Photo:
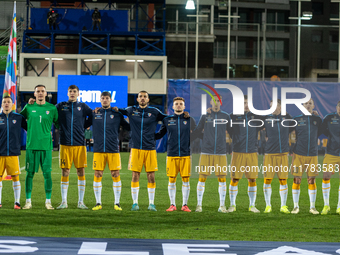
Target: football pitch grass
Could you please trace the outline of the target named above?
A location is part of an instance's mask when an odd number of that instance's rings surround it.
[[[296,215],[280,213],[279,183],[276,176],[272,183],[272,204],[273,212],[269,214],[264,214],[265,204],[262,187],[264,182],[261,174],[257,181],[258,190],[256,204],[261,213],[255,214],[248,211],[249,201],[247,193],[247,181],[244,177],[239,183],[237,201],[237,212],[225,214],[216,212],[219,206],[218,183],[217,178],[208,178],[203,199],[203,213],[194,213],[196,206],[196,189],[198,177],[194,172],[190,181],[191,190],[188,205],[193,212],[189,213],[180,211],[182,202],[181,179],[177,178],[177,191],[176,195],[177,211],[173,212],[164,211],[169,207],[168,187],[168,178],[165,171],[166,153],[158,153],[158,162],[159,170],[156,174],[156,189],[155,204],[158,212],[148,212],[147,178],[144,169],[141,175],[140,182],[139,203],[140,211],[136,212],[130,211],[132,203],[130,188],[131,178],[131,172],[127,170],[129,153],[121,153],[122,163],[121,177],[122,185],[121,206],[124,211],[115,211],[111,177],[107,168],[104,172],[102,182],[103,186],[102,195],[103,210],[93,212],[91,208],[96,204],[92,186],[94,173],[92,169],[92,161],[93,153],[88,153],[88,166],[86,170],[86,189],[84,202],[90,210],[84,210],[77,209],[78,192],[76,171],[73,166],[71,170],[68,197],[68,209],[48,211],[44,208],[45,196],[42,172],[36,173],[33,181],[32,202],[33,208],[29,210],[13,210],[13,203],[14,199],[11,181],[3,181],[2,204],[0,225],[2,236],[69,237],[100,238],[176,239],[235,240],[260,241],[290,241],[313,242],[339,242],[340,215],[335,213],[338,198],[339,180],[338,174],[333,175],[331,182],[331,195],[330,200],[331,212],[326,216],[309,214],[309,202],[307,181],[304,175],[301,186],[300,205],[300,213]],[[53,181],[52,204],[55,208],[61,203],[60,185],[61,171],[58,165],[58,152],[53,152],[53,165],[52,177]],[[322,174],[316,180],[318,190],[316,204],[316,208],[321,212],[323,206],[322,189]],[[25,170],[21,170],[20,178],[22,190],[21,195],[21,205],[25,205]],[[289,193],[287,203],[289,209],[293,210],[293,205],[291,189],[293,179],[289,178],[288,183]],[[229,190],[230,174],[227,178],[227,189],[226,206],[229,207]],[[24,167],[25,150],[20,157],[20,167]],[[321,165],[323,157],[318,157]],[[262,162],[262,156],[259,156],[259,162]],[[193,155],[196,160],[199,155]],[[227,162],[230,163],[230,155]]]

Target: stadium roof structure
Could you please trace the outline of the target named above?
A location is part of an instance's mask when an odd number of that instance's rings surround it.
[[[117,37],[135,38],[135,55],[152,55],[165,56],[165,20],[166,0],[98,0],[94,1],[90,0],[73,1],[67,0],[50,0],[51,6],[61,7],[67,9],[68,4],[75,4],[79,7],[86,7],[86,3],[104,3],[111,8],[114,3],[121,3],[134,5],[136,12],[136,18],[129,23],[130,27],[127,31],[101,31],[65,30],[57,30],[35,29],[30,27],[31,23],[27,22],[24,34],[22,51],[25,53],[55,53],[55,42],[58,37],[65,36],[75,36],[79,38],[78,54],[110,54],[110,38]],[[156,4],[154,14],[150,15],[146,9],[144,4]],[[33,7],[30,0],[27,0],[27,17],[29,17],[29,9]],[[147,18],[143,20],[139,17],[138,12],[144,12]],[[86,40],[91,45],[86,45],[81,41]],[[158,13],[160,13],[160,19],[155,20]],[[47,1],[37,1],[41,2],[48,2]]]

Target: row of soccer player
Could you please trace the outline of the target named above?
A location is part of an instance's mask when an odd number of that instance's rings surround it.
[[[46,90],[42,84],[35,87],[36,103],[30,100],[21,113],[24,117],[18,114],[11,113],[11,98],[3,98],[3,111],[0,122],[0,130],[5,133],[1,137],[1,144],[5,145],[1,155],[1,169],[7,168],[8,174],[12,175],[16,201],[15,208],[19,208],[20,184],[18,180],[19,165],[15,163],[20,152],[20,127],[25,127],[28,121],[26,164],[26,203],[23,209],[32,209],[31,196],[34,173],[38,171],[40,164],[45,178],[46,209],[54,209],[51,204],[52,181],[51,176],[51,158],[52,144],[50,132],[53,121],[60,130],[60,166],[62,170],[61,187],[62,201],[57,209],[67,209],[67,193],[69,181],[69,172],[73,162],[77,168],[79,197],[78,208],[87,209],[83,202],[85,187],[86,150],[84,144],[84,129],[93,124],[94,142],[94,154],[93,167],[95,171],[94,188],[97,204],[92,210],[101,210],[101,180],[103,171],[107,162],[112,174],[116,210],[121,210],[119,203],[121,184],[119,175],[120,159],[118,144],[118,130],[121,125],[127,129],[131,128],[132,147],[129,162],[129,168],[132,172],[131,192],[133,201],[132,210],[139,210],[138,199],[140,173],[144,164],[148,180],[149,210],[155,211],[154,199],[155,191],[155,172],[158,168],[155,146],[155,140],[160,138],[168,132],[167,171],[169,178],[168,188],[171,205],[167,211],[175,211],[176,177],[180,172],[183,183],[183,211],[190,211],[186,203],[189,195],[190,159],[190,137],[201,137],[203,141],[202,154],[200,158],[200,166],[227,165],[225,136],[227,130],[233,138],[233,155],[231,164],[236,170],[231,174],[232,179],[229,187],[231,204],[228,211],[225,206],[226,188],[226,173],[218,172],[220,203],[219,212],[232,212],[236,210],[237,183],[243,174],[240,167],[257,166],[257,136],[258,128],[246,126],[214,125],[214,119],[224,119],[238,121],[253,119],[259,117],[249,112],[246,96],[244,102],[245,115],[230,115],[220,110],[220,100],[211,100],[210,113],[202,116],[197,127],[194,120],[184,113],[185,103],[183,98],[175,98],[173,103],[174,115],[168,116],[162,113],[158,109],[148,106],[149,97],[147,91],[142,91],[137,95],[138,106],[129,107],[125,109],[111,108],[111,94],[104,91],[101,96],[102,108],[95,113],[84,103],[77,102],[79,91],[77,86],[71,85],[68,90],[69,101],[60,103],[55,106],[45,102]],[[323,123],[320,117],[315,115],[307,116],[302,115],[294,118],[298,124],[295,128],[297,139],[293,160],[294,177],[293,192],[294,208],[292,213],[298,213],[299,189],[303,170],[305,164],[317,165],[317,138],[322,130],[329,138],[328,151],[323,164],[334,165],[339,164],[339,138],[338,129],[340,108],[337,104],[337,112],[326,116]],[[288,165],[288,136],[291,129],[268,120],[269,118],[283,120],[292,118],[288,116],[280,116],[280,101],[274,114],[266,117],[265,125],[267,139],[265,165]],[[255,206],[257,172],[245,173],[249,181],[248,191],[250,203],[249,210],[253,212],[260,212]],[[286,203],[288,190],[287,183],[288,174],[280,172],[281,212],[289,213]],[[310,212],[316,214],[315,203],[316,191],[314,171],[308,171],[308,178],[311,207]],[[202,201],[206,178],[209,172],[201,172],[197,188],[197,212],[202,211]],[[330,168],[326,167],[329,171],[324,174],[323,186],[325,205],[322,214],[329,212]],[[274,176],[274,172],[266,172],[264,189],[267,206],[265,212],[271,212],[270,198],[271,192],[270,182]],[[314,102],[311,100],[304,105],[311,114],[313,112]],[[160,131],[155,135],[157,121],[164,121]],[[130,125],[123,119],[123,114],[129,117]]]

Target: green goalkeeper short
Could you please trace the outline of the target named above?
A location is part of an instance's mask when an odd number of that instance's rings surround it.
[[[43,172],[51,172],[52,170],[52,151],[50,150],[26,150],[26,171],[29,172],[38,172],[40,165]]]

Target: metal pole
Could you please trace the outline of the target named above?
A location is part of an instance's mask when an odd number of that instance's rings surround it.
[[[297,79],[298,83],[300,80],[300,52],[301,36],[301,16],[300,18],[301,12],[301,1],[298,1],[298,31],[297,54]]]
[[[195,55],[195,79],[199,78],[198,77],[198,35],[199,29],[198,30],[199,15],[198,17],[199,13],[199,0],[197,0],[196,18],[196,38]]]
[[[262,57],[263,55],[262,60],[262,80],[266,79],[265,78],[265,67],[266,51],[266,24],[264,21],[263,26],[263,48]]]
[[[188,79],[188,21],[186,24],[186,51],[185,66],[185,79]]]
[[[230,76],[230,30],[231,14],[231,0],[228,0],[228,25],[227,42],[227,80],[229,80]]]
[[[257,24],[258,28],[258,32],[257,45],[257,79],[259,82],[260,76],[259,70],[260,60],[260,24]]]

